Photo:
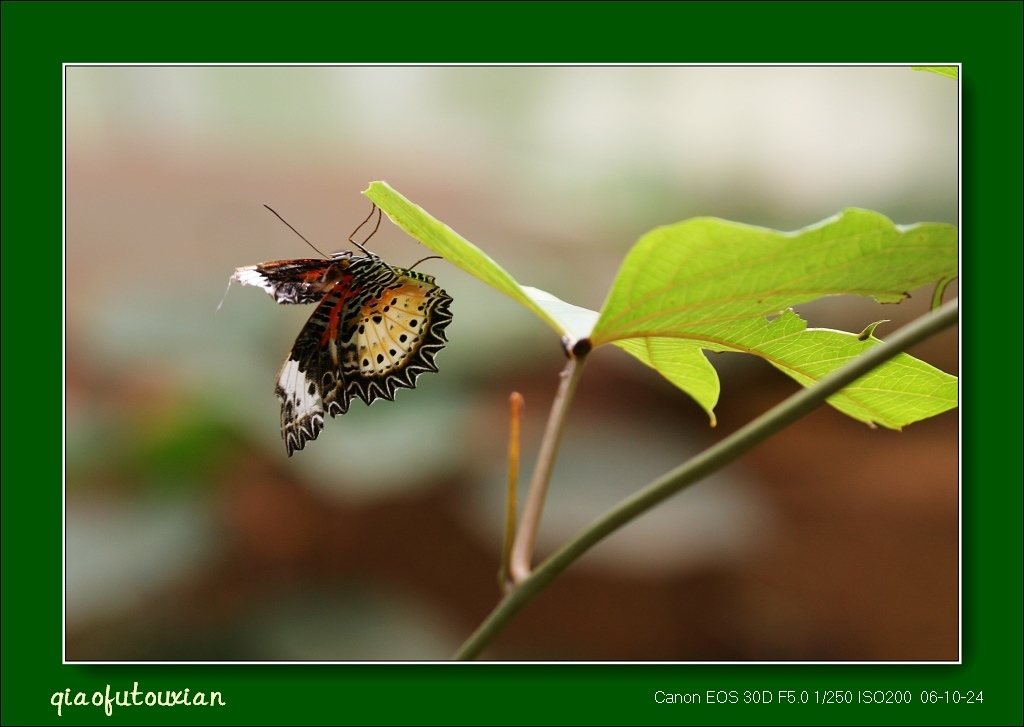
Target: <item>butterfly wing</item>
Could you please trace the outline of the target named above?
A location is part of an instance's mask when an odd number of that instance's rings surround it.
[[[280,304],[305,304],[317,302],[336,285],[349,261],[350,253],[337,253],[330,260],[318,259],[300,259],[275,261],[237,268],[230,280],[244,284],[262,288]]]
[[[433,277],[401,269],[382,267],[368,287],[367,294],[360,297],[340,335],[343,354],[341,375],[331,392],[326,388],[325,403],[333,416],[346,410],[350,397],[357,396],[369,405],[378,398],[393,400],[397,389],[414,388],[417,377],[426,372],[436,372],[435,355],[447,342],[444,331],[452,318],[449,308],[452,298],[434,282]]]
[[[317,438],[323,427],[324,421],[320,386],[315,372],[318,366],[319,351],[298,351],[298,343],[282,367],[275,390],[276,395],[281,401],[281,428],[288,455],[292,455],[294,451],[303,449],[306,442]]]
[[[410,271],[392,268],[375,258],[356,258],[324,297],[300,333],[280,373],[275,392],[282,402],[282,433],[289,456],[320,434],[325,409],[333,416],[346,413],[353,395],[369,404],[379,398],[391,400],[399,388],[413,388],[417,377],[424,372],[437,370],[433,357],[446,343],[444,330],[451,320],[450,296],[435,284],[432,277]]]

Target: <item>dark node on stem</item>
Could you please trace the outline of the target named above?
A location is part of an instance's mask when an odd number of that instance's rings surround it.
[[[571,355],[576,358],[581,358],[587,355],[592,349],[592,344],[589,338],[583,338],[576,341],[572,348]]]

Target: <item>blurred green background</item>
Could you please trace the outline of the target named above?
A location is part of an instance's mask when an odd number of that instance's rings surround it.
[[[497,602],[509,392],[526,395],[523,474],[527,479],[563,359],[556,335],[530,313],[441,260],[419,266],[454,296],[448,345],[416,390],[328,421],[320,438],[289,460],[280,437],[275,375],[312,307],[278,306],[259,290],[225,285],[236,266],[312,254],[305,244],[261,206],[268,203],[324,251],[347,248],[346,238],[371,209],[361,190],[381,179],[485,250],[517,278],[575,304],[598,309],[624,254],[638,237],[655,226],[705,214],[781,229],[797,229],[852,205],[877,210],[899,222],[958,222],[958,84],[897,67],[67,67],[66,87],[66,658],[76,660],[434,660],[447,658]],[[484,656],[496,660],[946,660],[959,658],[958,412],[950,412],[897,433],[871,430],[825,408],[601,544],[520,615]],[[591,356],[571,417],[541,530],[542,556],[621,498],[784,399],[796,386],[761,360],[727,353],[712,358],[724,382],[716,430],[680,391],[610,346]],[[841,296],[799,308],[812,326],[855,330],[886,317],[880,336],[927,310],[929,290],[896,307]],[[408,266],[427,253],[386,221],[370,247],[394,265]],[[951,330],[911,352],[946,371],[958,374],[958,334]]]

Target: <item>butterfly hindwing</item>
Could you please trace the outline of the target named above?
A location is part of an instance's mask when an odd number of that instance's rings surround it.
[[[399,388],[414,388],[417,377],[424,372],[436,372],[435,355],[447,343],[444,331],[451,319],[449,295],[435,285],[432,277],[399,269],[390,278],[374,288],[373,295],[364,299],[352,324],[344,333],[346,358],[343,362],[346,389],[349,395],[358,397],[368,404],[379,398],[391,400]]]
[[[275,392],[281,402],[281,430],[289,456],[296,450],[304,448],[305,442],[316,439],[323,427],[324,419],[319,388],[314,377],[310,377],[310,369],[305,369],[299,360],[289,357],[281,369]]]

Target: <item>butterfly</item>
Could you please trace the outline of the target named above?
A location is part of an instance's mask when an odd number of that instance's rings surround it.
[[[346,413],[354,397],[370,404],[379,399],[392,400],[400,388],[414,388],[419,374],[438,371],[433,359],[447,342],[444,331],[453,318],[449,308],[452,298],[428,275],[390,265],[350,238],[365,254],[346,251],[333,253],[329,258],[280,260],[237,268],[230,280],[264,289],[279,304],[318,304],[302,329],[279,373],[274,392],[281,402],[281,431],[289,457],[319,435],[324,425],[324,410],[333,417]]]

